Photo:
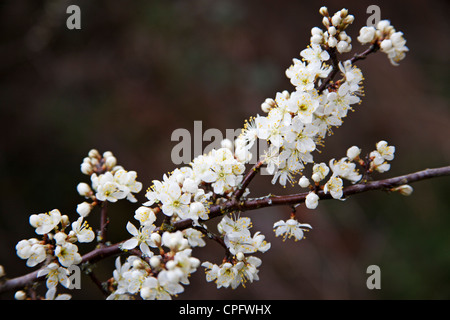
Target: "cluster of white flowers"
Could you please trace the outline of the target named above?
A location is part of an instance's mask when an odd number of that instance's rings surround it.
[[[404,58],[409,50],[406,46],[406,41],[403,37],[403,32],[397,32],[388,20],[380,20],[377,25],[376,28],[372,26],[366,26],[361,28],[359,37],[357,38],[360,43],[364,44],[371,43],[371,44],[376,43],[378,44],[382,52],[386,53],[392,65],[397,66],[399,62]]]
[[[352,48],[351,39],[344,30],[354,21],[354,16],[348,14],[348,9],[343,9],[330,16],[327,7],[322,7],[319,11],[323,17],[322,24],[328,29],[325,31],[315,26],[311,31],[311,38],[310,40],[312,44],[323,45],[331,48],[335,48],[340,53],[350,52]]]
[[[258,272],[259,272],[258,268],[262,262],[260,258],[253,256],[246,256],[240,251],[232,262],[227,261],[219,265],[208,262],[205,262],[201,265],[206,268],[206,279],[208,282],[215,281],[217,288],[226,288],[230,287],[234,289],[241,285],[245,288],[245,283],[249,281],[250,283],[259,280]]]
[[[102,156],[96,149],[92,149],[81,165],[81,172],[91,177],[91,185],[84,182],[79,183],[77,187],[78,193],[86,198],[91,200],[91,202],[84,201],[77,206],[77,211],[81,216],[86,217],[95,205],[102,201],[116,202],[121,199],[126,199],[132,202],[138,202],[133,194],[141,191],[143,183],[136,181],[137,175],[136,171],[127,171],[121,166],[117,164],[117,160],[110,151],[104,152]]]
[[[271,245],[265,241],[265,236],[258,231],[252,236],[249,229],[253,226],[249,217],[230,218],[229,216],[224,216],[217,226],[218,229],[223,238],[224,243],[231,256],[224,260],[220,266],[209,262],[205,262],[201,265],[206,268],[206,277],[207,281],[215,281],[218,288],[231,286],[234,289],[242,284],[244,286],[247,281],[253,282],[255,280],[259,280],[258,273],[258,268],[261,264],[261,259],[254,256],[246,256],[245,254],[260,252],[265,252],[270,249]]]
[[[184,291],[183,285],[189,285],[189,275],[196,271],[201,262],[198,259],[191,256],[192,250],[188,241],[180,230],[174,233],[164,232],[162,236],[156,233],[151,234],[151,246],[159,248],[161,255],[147,254],[145,259],[135,255],[129,256],[122,266],[119,256],[116,260],[116,268],[113,273],[114,282],[112,285],[115,289],[107,299],[111,300],[116,299],[134,299],[138,294],[142,299],[149,300],[168,300]],[[164,251],[163,246],[169,249]],[[134,247],[130,243],[129,247]]]
[[[61,215],[59,210],[55,209],[47,213],[34,214],[30,216],[29,221],[31,226],[35,228],[36,234],[44,236],[41,240],[34,238],[19,241],[16,246],[17,255],[22,259],[27,259],[26,266],[33,267],[45,262],[45,265],[38,271],[38,277],[46,276],[47,280],[46,284],[49,291],[47,295],[54,297],[56,291],[56,287],[59,283],[65,287],[69,287],[68,277],[69,273],[67,269],[73,265],[77,265],[82,261],[81,256],[78,252],[78,246],[74,243],[88,243],[94,240],[95,234],[86,222],[80,217],[72,223],[70,232],[66,233],[66,228],[71,224],[67,215]]]
[[[210,205],[210,199],[213,194],[218,195],[225,195],[235,191],[242,179],[245,168],[245,164],[237,159],[229,148],[221,148],[217,150],[213,150],[208,154],[198,156],[192,162],[190,167],[184,167],[175,169],[171,174],[162,176],[164,181],[154,180],[152,185],[147,191],[146,196],[148,200],[144,205],[146,206],[159,205],[164,215],[178,219],[184,219],[189,218],[195,221],[208,219],[208,209]]]
[[[360,181],[363,176],[357,168],[358,164],[367,170],[368,175],[374,171],[383,172],[390,170],[390,164],[386,162],[394,159],[395,146],[389,146],[387,142],[383,140],[376,143],[376,150],[372,151],[366,160],[360,158],[361,149],[357,146],[353,146],[347,150],[347,156],[339,160],[331,159],[327,167],[326,163],[315,164],[313,168],[313,173],[311,177],[317,187],[321,181],[325,179],[331,170],[332,175],[324,185],[323,190],[325,194],[329,193],[335,199],[342,199],[343,195],[344,179],[349,181],[354,184]],[[317,207],[319,198],[315,192],[311,191],[306,198],[305,204],[310,209],[314,209]],[[309,180],[304,176],[299,181],[300,187],[306,187],[310,186]]]
[[[328,165],[325,163],[318,163],[314,164],[311,177],[313,183],[304,175],[300,178],[298,183],[300,187],[310,189],[305,199],[305,204],[308,209],[316,209],[320,198],[316,191],[322,189],[325,194],[330,194],[332,198],[342,200],[343,194],[344,183],[343,179],[347,180],[354,184],[360,181],[363,176],[357,168],[357,164],[366,169],[368,174],[375,171],[380,172],[384,172],[390,170],[390,164],[386,162],[394,159],[395,146],[389,146],[387,142],[383,140],[376,143],[376,149],[370,153],[366,160],[360,158],[361,149],[357,146],[353,146],[347,150],[347,156],[339,160],[331,159]],[[280,220],[273,225],[276,236],[283,236],[285,240],[292,237],[297,241],[303,239],[304,235],[304,231],[308,231],[313,228],[308,224],[299,223],[294,216],[286,221]],[[392,189],[391,191],[396,191],[408,196],[413,190],[408,184],[400,187]],[[326,179],[331,170],[332,173],[325,184],[320,185],[321,181]]]
[[[303,170],[305,164],[313,162],[312,152],[316,150],[332,127],[337,127],[341,125],[349,110],[352,110],[352,105],[359,103],[362,92],[361,83],[363,79],[361,70],[352,64],[349,60],[339,64],[339,68],[342,78],[327,88],[319,88],[323,81],[330,74],[332,67],[326,62],[330,60],[330,55],[326,49],[331,47],[313,37],[310,46],[300,53],[302,60],[293,59],[293,64],[286,71],[286,75],[297,90],[291,93],[287,91],[277,93],[275,99],[266,99],[261,106],[263,111],[268,113],[267,117],[258,115],[246,122],[242,133],[237,139],[235,143],[238,147],[239,154],[245,154],[242,150],[249,152],[257,138],[269,141],[269,147],[264,157],[268,172],[274,175],[272,183],[277,181],[284,186],[287,182],[294,183],[294,175]],[[332,28],[342,36],[346,33],[342,30],[354,20],[342,10],[332,18],[328,17],[329,21],[336,21],[337,25]],[[342,40],[337,44],[338,48],[343,47],[340,43],[346,41]],[[328,33],[322,33],[323,37],[328,37]],[[343,16],[339,21],[336,17]]]

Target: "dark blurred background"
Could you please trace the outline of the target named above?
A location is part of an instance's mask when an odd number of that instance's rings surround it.
[[[380,5],[382,19],[390,19],[396,29],[404,32],[410,51],[398,67],[391,66],[385,54],[379,53],[359,63],[365,77],[365,96],[362,103],[326,141],[326,148],[315,156],[316,162],[344,156],[348,146],[357,145],[370,153],[377,141],[384,139],[397,148],[391,171],[377,178],[390,177],[433,167],[448,165],[450,161],[449,58],[449,5],[447,1],[274,1],[204,0],[182,1],[99,1],[1,1],[0,6],[0,122],[2,133],[0,149],[0,261],[10,278],[31,271],[16,255],[15,246],[18,241],[36,236],[28,221],[29,215],[57,208],[73,220],[77,219],[76,204],[84,200],[76,192],[77,183],[89,180],[79,170],[82,160],[91,148],[112,151],[126,170],[136,170],[145,190],[152,182],[176,167],[171,160],[171,150],[178,142],[171,142],[171,133],[179,127],[193,131],[194,121],[202,120],[203,128],[234,129],[242,127],[244,119],[261,112],[260,103],[278,91],[293,89],[283,72],[309,43],[310,28],[321,25],[320,7],[326,4],[332,13],[345,7],[357,18],[348,32],[356,50],[360,47],[355,38],[369,16],[365,9],[372,4]],[[439,178],[414,184],[414,195],[409,197],[377,191],[353,196],[344,202],[322,201],[316,211],[298,208],[300,222],[310,223],[314,228],[302,242],[284,241],[275,237],[271,227],[275,221],[288,218],[290,209],[282,207],[249,212],[253,220],[253,232],[261,231],[272,244],[272,249],[261,256],[260,280],[244,288],[217,290],[214,283],[206,283],[202,268],[195,272],[181,299],[450,299],[450,178]],[[122,203],[111,206],[110,241],[116,242],[129,237],[125,229],[126,221],[133,221],[134,210],[146,199],[141,191],[138,204]],[[293,188],[273,188],[268,177],[258,177],[252,195],[295,192]],[[215,243],[208,243],[207,247],[193,251],[195,257],[217,263],[222,259],[222,249]],[[66,9],[72,3],[81,7],[81,30],[68,30]],[[381,267],[381,290],[368,290],[366,269],[370,264]],[[83,277],[81,292],[70,292],[80,299],[102,299],[99,290]],[[103,281],[112,274],[113,258],[97,266],[96,273]],[[90,225],[97,226],[98,211],[89,216]]]

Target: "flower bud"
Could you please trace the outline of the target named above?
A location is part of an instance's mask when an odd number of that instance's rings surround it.
[[[336,13],[336,15],[335,13],[331,19],[332,25],[338,27],[339,27],[342,21],[342,19],[341,15]]]
[[[392,49],[393,48],[392,41],[389,39],[385,39],[381,42],[380,47],[381,51],[387,52],[388,51]]]
[[[231,152],[233,149],[233,142],[231,140],[227,139],[223,139],[221,142],[221,147],[224,148],[229,149]]]
[[[309,180],[307,180],[309,179],[305,177],[307,176],[302,176],[299,181],[299,183],[300,187],[305,188],[309,186],[310,184]]]
[[[5,275],[5,271],[3,265],[0,265],[0,278],[4,277]]]
[[[332,26],[328,28],[328,33],[332,36],[334,36],[335,35],[337,31],[335,27],[333,26]]]
[[[326,6],[322,6],[319,10],[319,13],[324,16],[325,16],[325,17],[329,15],[328,10]]]
[[[339,11],[341,19],[342,18],[344,18],[348,16],[348,9],[344,8]]]
[[[242,252],[238,252],[236,255],[236,258],[238,261],[242,261],[245,257],[243,253]]]
[[[98,150],[94,149],[91,149],[88,154],[89,157],[91,158],[95,158],[100,159],[101,157],[100,152],[99,154]]]
[[[313,27],[311,30],[311,34],[312,36],[317,35],[322,36],[323,34],[323,33],[322,29],[321,29],[317,27]]]
[[[112,157],[114,156],[112,152],[111,151],[107,151],[103,153],[103,158]]]
[[[165,265],[166,269],[171,270],[175,268],[177,264],[175,261],[171,260],[169,260]]]
[[[339,53],[343,53],[351,51],[351,45],[345,41],[344,40],[340,40],[342,41],[339,41],[336,47]]]
[[[376,33],[376,29],[374,27],[370,26],[371,27],[366,26],[362,28],[361,27],[358,38],[356,39],[362,44],[371,43],[375,38]]]
[[[336,47],[336,46],[338,42],[336,38],[332,36],[331,35],[328,39],[328,43],[329,47]]]
[[[324,17],[322,20],[322,24],[327,28],[330,26],[330,22],[328,17]]]
[[[32,214],[29,218],[29,222],[32,227],[37,228],[39,225],[40,220],[41,220],[38,215],[34,214]]]
[[[83,217],[87,217],[92,209],[92,205],[87,202],[83,202],[79,204],[78,203],[76,211],[79,215]]]
[[[377,29],[383,32],[387,31],[390,26],[390,21],[388,20],[382,20],[380,21],[379,21],[377,25]]]
[[[344,21],[343,19],[344,24],[348,25],[353,23],[354,21],[354,16],[352,15],[347,15],[344,19]]]
[[[145,267],[145,265],[142,260],[138,259],[134,260],[132,264],[133,268],[138,269],[144,269]]]
[[[321,35],[314,35],[310,38],[310,42],[313,44],[321,44],[323,41],[323,36]]]
[[[315,193],[314,192],[310,192],[306,197],[305,202],[306,207],[309,209],[316,209],[318,205],[319,196]]]
[[[149,260],[150,266],[154,269],[155,269],[159,267],[161,262],[159,258],[155,256],[154,255],[151,259],[150,257],[150,262]]]
[[[81,165],[81,172],[86,175],[91,175],[93,173],[93,169],[91,164],[86,162],[83,162]]]
[[[351,146],[347,151],[347,156],[350,161],[352,161],[358,158],[361,152],[361,149],[356,146]]]
[[[105,158],[105,165],[108,170],[110,170],[115,167],[117,163],[117,159],[113,156],[109,156]]]
[[[26,293],[22,290],[20,290],[16,292],[14,296],[15,299],[18,300],[25,300],[26,298]]]
[[[320,182],[322,179],[320,174],[316,173],[314,173],[311,178],[313,178],[311,179],[315,182]]]
[[[281,92],[282,94],[285,99],[289,99],[290,98],[290,94],[288,90],[285,90]],[[275,105],[276,107],[276,102]]]
[[[160,234],[156,233],[152,233],[150,237],[153,242],[159,247],[161,244],[161,238]]]
[[[57,245],[63,245],[65,243],[68,236],[68,235],[63,232],[57,232],[54,237],[54,239]]]
[[[91,187],[86,183],[82,182],[77,185],[77,189],[78,193],[82,196],[88,197],[92,192]]]
[[[60,222],[62,226],[62,228],[63,228],[67,227],[70,223],[69,217],[67,215],[63,215],[61,216],[61,220]]]
[[[399,192],[401,195],[406,196],[410,196],[412,194],[413,190],[413,188],[409,185],[405,184],[398,187],[392,188],[391,191],[395,192]]]

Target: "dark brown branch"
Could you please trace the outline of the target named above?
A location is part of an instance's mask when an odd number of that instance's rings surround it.
[[[335,77],[339,71],[339,60],[337,59],[336,48],[331,48],[327,50],[330,56],[331,63],[332,65],[332,69],[327,77],[323,81],[317,90],[320,95],[328,86]],[[353,65],[357,61],[365,59],[368,55],[375,52],[379,50],[379,46],[376,42],[375,44],[373,44],[367,49],[361,53],[355,55],[349,60]]]
[[[429,169],[397,177],[381,180],[347,186],[343,190],[344,197],[373,190],[389,190],[395,187],[427,179],[450,175],[450,166]],[[277,205],[294,205],[304,202],[308,192],[282,196],[269,196],[257,199],[250,199],[242,201],[238,201],[234,199],[220,205],[210,207],[209,220],[229,212],[236,211],[247,211]],[[0,293],[16,290],[20,289],[36,281],[42,281],[45,277],[36,278],[39,270],[37,270],[28,274],[15,278],[4,281],[0,284]],[[82,263],[95,263],[105,258],[123,253],[120,248],[121,242],[113,245],[100,247],[82,256]],[[193,227],[191,218],[175,222],[173,225],[174,230],[181,230]],[[326,194],[322,191],[318,191],[318,195],[321,200],[330,199],[332,198],[330,194]]]
[[[338,72],[339,70],[339,62],[336,55],[336,50],[335,48],[331,48],[327,50],[330,56],[332,67],[332,69],[327,77],[321,84],[318,88],[318,93],[319,95],[326,89],[329,84],[334,78]]]
[[[363,52],[359,54],[355,54],[350,60],[353,65],[356,61],[357,61],[365,59],[369,54],[376,52],[380,48],[378,44],[376,43],[374,44],[373,44],[367,49]]]
[[[263,161],[260,161],[254,165],[247,173],[243,179],[237,190],[235,192],[233,196],[234,199],[239,200],[240,200],[246,189],[252,180],[260,170],[262,165],[263,165]]]
[[[108,214],[107,201],[104,201],[101,205],[101,209],[100,216],[101,214],[100,221],[100,227],[99,242],[103,245],[106,243],[107,233],[108,218]]]

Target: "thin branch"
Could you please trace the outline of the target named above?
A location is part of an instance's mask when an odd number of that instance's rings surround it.
[[[240,185],[234,193],[233,198],[237,200],[241,200],[240,199],[245,191],[245,190],[256,175],[260,170],[262,165],[263,165],[263,161],[261,160],[255,164],[247,173],[243,179]]]
[[[318,89],[318,93],[319,95],[326,89],[329,84],[334,78],[335,77],[339,70],[339,61],[338,61],[335,48],[331,48],[327,50],[330,56],[331,61],[332,65],[332,69],[327,77],[321,84]]]
[[[107,236],[107,226],[109,222],[108,219],[108,214],[107,201],[104,201],[101,206],[100,228],[99,241],[102,245],[105,245]]]
[[[344,197],[373,190],[389,190],[395,187],[427,179],[445,176],[450,176],[450,166],[423,170],[418,172],[392,178],[347,186],[343,190]],[[210,207],[209,220],[229,212],[236,211],[247,211],[277,205],[296,205],[304,202],[308,192],[295,194],[280,196],[269,196],[257,199],[251,199],[240,201],[233,199],[223,204]],[[32,272],[22,276],[4,281],[0,285],[0,293],[16,290],[20,289],[34,282],[44,280],[45,276],[37,278],[38,270]],[[124,242],[120,242],[109,246],[102,246],[82,256],[82,263],[95,263],[105,258],[123,253],[119,246]],[[189,228],[193,226],[191,219],[185,219],[176,222],[172,225],[174,230],[181,230]],[[326,194],[322,191],[318,191],[318,195],[321,200],[330,199],[332,198],[330,194]]]
[[[368,49],[363,52],[359,54],[355,54],[350,60],[353,65],[356,61],[357,61],[365,59],[368,55],[375,52],[379,50],[380,47],[379,46],[376,42],[375,44],[372,44]]]

